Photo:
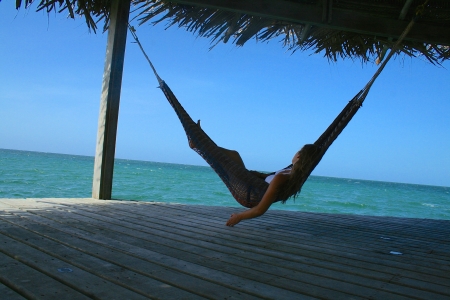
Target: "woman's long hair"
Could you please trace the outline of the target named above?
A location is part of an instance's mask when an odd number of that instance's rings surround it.
[[[289,179],[280,189],[280,191],[278,195],[278,199],[285,203],[287,199],[291,197],[295,197],[299,194],[304,183],[307,179],[312,171],[318,163],[317,158],[319,154],[319,147],[313,144],[305,144],[299,152],[299,159],[292,167]]]

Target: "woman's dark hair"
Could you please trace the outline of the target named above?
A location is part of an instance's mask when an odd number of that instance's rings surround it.
[[[279,198],[284,204],[289,197],[295,197],[299,194],[304,183],[312,171],[318,163],[317,158],[319,154],[319,149],[316,145],[312,144],[306,144],[300,149],[299,154],[299,159],[292,167],[289,179],[280,189],[278,200]]]

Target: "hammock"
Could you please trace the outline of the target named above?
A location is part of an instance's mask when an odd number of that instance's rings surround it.
[[[258,177],[241,165],[237,163],[221,150],[207,134],[203,130],[200,126],[195,123],[179,102],[167,84],[161,80],[160,87],[176,113],[186,133],[188,139],[195,146],[194,149],[212,168],[218,175],[225,184],[237,202],[246,207],[252,207],[257,205],[262,198],[269,185],[265,180]],[[362,104],[369,90],[362,90],[346,105],[342,111],[325,131],[317,140],[314,145],[318,147],[318,153],[314,156],[314,160],[310,169],[305,172],[304,177],[301,179],[303,184],[320,161],[329,147],[339,135],[347,125],[362,105]]]
[[[184,129],[188,139],[194,145],[194,149],[212,168],[218,175],[227,187],[233,196],[242,206],[250,208],[258,205],[265,193],[269,185],[265,180],[260,178],[232,159],[207,135],[197,123],[195,123],[179,102],[174,94],[169,87],[159,76],[150,60],[146,54],[135,32],[134,28],[129,25],[130,31],[149,63],[159,83],[161,89],[177,115]],[[300,188],[320,161],[328,149],[347,125],[362,105],[362,104],[375,80],[384,68],[400,43],[409,31],[414,23],[415,19],[413,19],[406,28],[384,61],[379,67],[377,71],[371,79],[366,85],[345,107],[314,144],[318,150],[314,156],[312,162],[302,175]]]
[[[256,206],[260,201],[264,195],[269,185],[265,180],[260,178],[232,159],[217,145],[189,115],[181,105],[167,84],[161,80],[160,87],[176,113],[184,129],[188,139],[194,145],[194,149],[211,167],[218,175],[225,184],[235,199],[243,206],[250,208]],[[319,162],[325,153],[325,152],[346,126],[362,105],[367,92],[360,91],[345,107],[335,120],[314,144],[318,147],[319,153],[315,154],[312,168],[306,171],[302,180],[302,185]]]

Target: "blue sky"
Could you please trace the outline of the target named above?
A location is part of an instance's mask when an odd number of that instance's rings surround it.
[[[220,44],[210,51],[208,41],[182,29],[145,25],[136,27],[141,41],[162,78],[167,82],[193,119],[201,119],[203,128],[219,145],[239,151],[249,169],[272,171],[284,167],[303,144],[314,142],[351,98],[366,84],[376,70],[376,65],[349,60],[329,62],[320,54],[287,52],[278,41],[259,43],[251,41],[242,48],[229,44]],[[0,5],[0,134],[0,148],[94,156],[106,41],[106,33],[90,33],[82,19],[67,19],[65,14],[35,12],[35,5],[28,10],[15,11],[13,2],[2,1]],[[375,83],[362,108],[327,153],[312,175],[446,186],[450,186],[450,64],[446,63],[441,67],[433,66],[422,57],[412,58],[400,57],[391,61]],[[187,145],[186,137],[174,113],[161,92],[142,54],[129,35],[126,53],[118,131],[116,157],[131,159],[201,165],[206,165]]]

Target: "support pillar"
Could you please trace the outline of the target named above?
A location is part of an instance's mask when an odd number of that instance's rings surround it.
[[[127,32],[127,26],[129,18],[130,6],[130,0],[112,0],[105,62],[99,116],[93,181],[92,197],[96,199],[111,199],[116,139],[122,78]]]

